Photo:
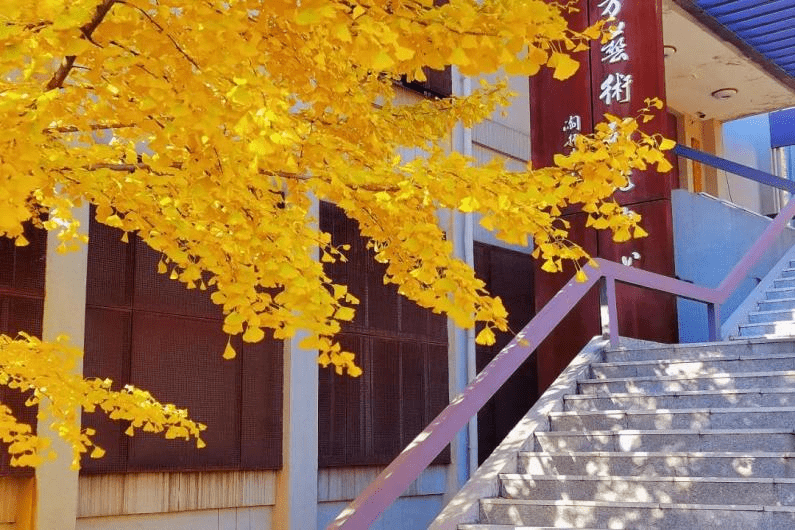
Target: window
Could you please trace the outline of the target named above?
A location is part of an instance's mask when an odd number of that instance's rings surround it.
[[[273,469],[281,467],[282,423],[282,342],[267,338],[258,344],[242,344],[239,339],[232,339],[239,356],[227,362],[221,356],[228,338],[222,331],[223,316],[219,307],[210,301],[209,291],[190,290],[156,271],[160,256],[137,238],[130,238],[130,244],[121,242],[121,232],[96,222],[92,212],[89,244],[84,372],[86,376],[111,377],[117,389],[127,382],[148,390],[161,401],[188,408],[192,418],[209,426],[203,437],[208,447],[196,450],[195,444],[182,440],[165,440],[162,435],[137,432],[133,438],[122,434],[127,425],[109,420],[101,413],[83,414],[83,424],[97,429],[96,443],[108,451],[103,459],[83,459],[83,472],[92,473],[102,472],[227,469]]]
[[[348,219],[340,209],[328,203],[320,203],[320,228],[332,235],[332,245],[350,244],[347,263],[327,264],[327,272],[334,281],[348,285],[350,292],[360,300],[355,320],[345,325],[338,337],[343,347],[355,353],[364,374],[357,378],[336,375],[332,369],[321,369],[319,395],[319,467],[355,465],[380,465],[389,463],[448,404],[447,318],[431,312],[398,295],[396,287],[383,285],[384,265],[377,263],[359,233],[356,222]],[[440,455],[434,463],[448,463],[450,459],[448,447]]]

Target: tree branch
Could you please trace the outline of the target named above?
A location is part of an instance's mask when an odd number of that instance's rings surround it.
[[[92,42],[91,36],[112,7],[116,2],[116,0],[104,0],[97,7],[94,15],[91,20],[80,28],[84,38]],[[61,87],[74,66],[76,56],[66,56],[61,65],[47,84],[45,88],[48,91]]]

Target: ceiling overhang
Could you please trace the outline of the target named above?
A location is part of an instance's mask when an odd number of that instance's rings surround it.
[[[795,47],[795,26],[786,18],[780,18],[788,13],[784,8],[791,6],[795,9],[795,0],[775,0],[764,2],[757,0],[663,0],[663,32],[665,44],[676,48],[676,53],[666,59],[667,98],[670,106],[677,111],[709,119],[723,121],[795,106],[795,78],[784,67],[790,64],[788,55],[779,53],[791,41]],[[725,26],[706,10],[714,8],[717,15],[736,24],[743,31],[753,31],[755,47]],[[712,94],[722,89],[736,89],[737,93],[724,100]],[[754,16],[741,9],[766,8],[765,15]],[[771,53],[779,58],[779,65],[771,60]],[[772,9],[769,4],[776,4],[780,9]]]

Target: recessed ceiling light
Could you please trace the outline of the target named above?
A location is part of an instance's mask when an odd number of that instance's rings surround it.
[[[712,92],[711,96],[716,99],[721,100],[726,100],[732,97],[738,93],[738,90],[735,88],[723,88]]]
[[[668,58],[672,56],[677,53],[677,49],[675,46],[669,45],[664,45],[664,58]]]

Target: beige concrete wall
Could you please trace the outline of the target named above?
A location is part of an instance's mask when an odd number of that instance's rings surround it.
[[[329,468],[320,469],[318,473],[318,502],[351,501],[371,483],[386,466],[357,466],[355,467]],[[440,494],[445,492],[445,479],[448,465],[431,465],[406,489],[402,496],[404,497]]]
[[[78,519],[76,530],[271,530],[272,507],[254,507],[252,508],[239,508],[195,511],[172,513],[137,515],[117,517],[95,517]]]
[[[210,472],[133,473],[80,476],[79,484],[78,518],[174,512],[242,507],[270,506],[276,502],[276,471],[217,471]]]
[[[218,471],[210,472],[139,473],[97,475],[80,477],[77,529],[106,530],[125,530],[129,529],[164,530],[198,529],[205,530],[268,530],[272,527],[273,507],[276,497],[276,471]]]
[[[495,159],[501,160],[506,168],[513,171],[521,171],[526,170],[527,159],[520,158],[511,156],[508,154],[480,144],[473,144],[473,156],[479,164],[483,165]],[[529,149],[527,154],[529,155]]]
[[[0,529],[9,528],[16,528],[17,514],[24,500],[23,498],[25,485],[33,480],[32,478],[12,477],[0,477]]]

